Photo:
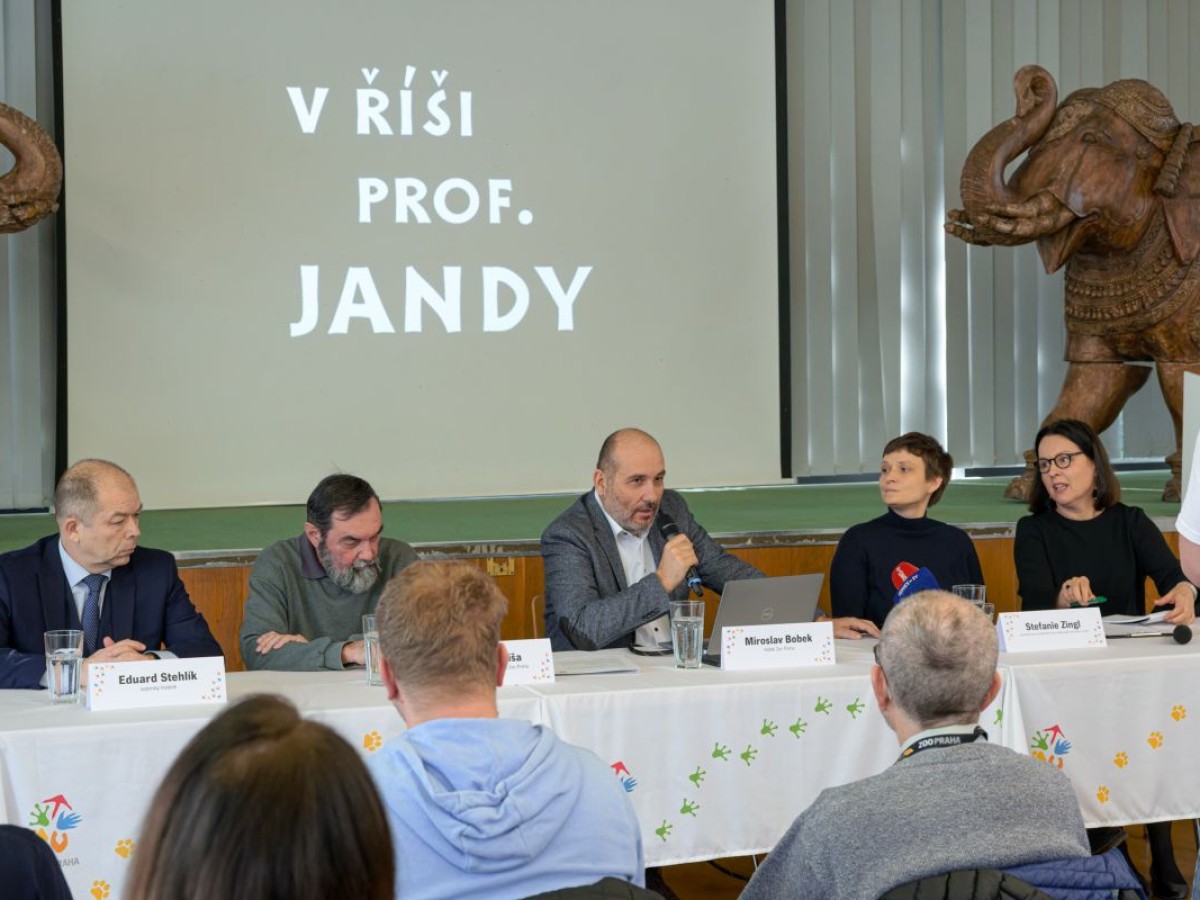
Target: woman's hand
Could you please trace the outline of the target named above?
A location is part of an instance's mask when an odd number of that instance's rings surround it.
[[[1155,608],[1173,605],[1173,610],[1165,616],[1165,621],[1174,625],[1189,625],[1195,617],[1195,605],[1197,590],[1190,582],[1185,581],[1179,583],[1167,594],[1159,599],[1155,604]]]
[[[1073,604],[1082,606],[1096,598],[1090,586],[1090,582],[1087,576],[1078,576],[1066,579],[1060,588],[1056,604],[1058,608],[1068,608]]]

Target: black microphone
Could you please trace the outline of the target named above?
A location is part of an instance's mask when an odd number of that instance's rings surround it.
[[[1192,629],[1186,625],[1177,625],[1170,631],[1136,631],[1125,633],[1119,633],[1107,635],[1108,639],[1117,638],[1169,637],[1175,642],[1182,645],[1191,642],[1193,635]]]
[[[681,533],[676,523],[660,511],[658,516],[660,532],[666,542]],[[694,566],[688,568],[686,575],[686,582],[692,592],[698,597],[703,597],[703,588],[701,579]]]

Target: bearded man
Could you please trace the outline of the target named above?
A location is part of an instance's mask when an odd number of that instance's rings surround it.
[[[681,494],[665,488],[666,468],[662,447],[649,433],[636,428],[623,428],[609,435],[602,444],[593,475],[593,489],[582,495],[546,528],[540,540],[545,569],[545,632],[555,650],[669,646],[670,630],[668,616],[670,599],[684,599],[689,593],[688,572],[693,569],[703,585],[720,594],[727,581],[762,577],[762,572],[726,551],[696,522]],[[846,617],[832,619],[836,638],[878,637],[879,631],[870,620]],[[668,539],[661,530],[664,522],[674,523],[676,533]]]
[[[307,521],[300,536],[282,540],[262,551],[251,573],[239,642],[246,668],[303,671],[338,669],[365,664],[365,650],[361,632],[362,616],[374,612],[387,581],[418,557],[409,544],[382,536],[383,520],[379,497],[369,483],[355,475],[337,474],[325,477],[307,499]]]

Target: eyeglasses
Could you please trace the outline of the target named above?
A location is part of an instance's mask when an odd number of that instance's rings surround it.
[[[1036,461],[1039,472],[1044,474],[1050,471],[1052,461],[1058,469],[1067,469],[1072,463],[1074,457],[1084,454],[1084,451],[1063,452],[1051,458],[1038,458]]]
[[[873,651],[875,662],[878,665],[882,668],[880,657],[880,653],[882,642],[878,641],[874,646]]]

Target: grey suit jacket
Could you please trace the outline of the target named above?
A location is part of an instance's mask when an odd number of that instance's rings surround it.
[[[621,559],[609,524],[592,491],[587,492],[550,524],[540,537],[545,570],[545,626],[554,650],[591,649],[628,646],[635,629],[669,612],[669,599],[684,599],[689,589],[683,582],[669,596],[653,572],[632,585],[627,584]],[[720,592],[729,580],[762,577],[762,573],[722,549],[692,517],[682,496],[668,489],[662,495],[660,512],[672,519],[693,544],[699,562],[697,570],[705,587]],[[656,524],[648,534],[653,557],[657,564],[665,542]]]

